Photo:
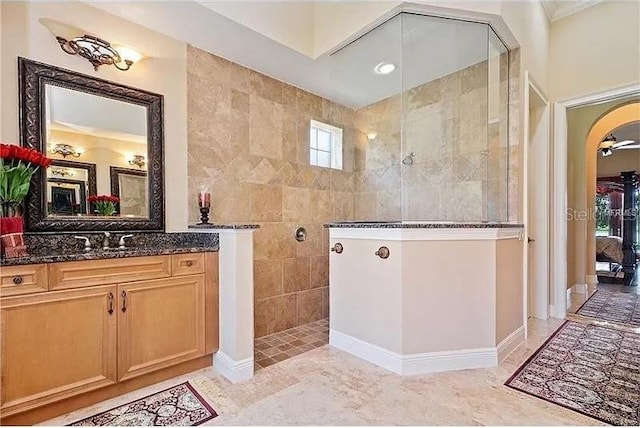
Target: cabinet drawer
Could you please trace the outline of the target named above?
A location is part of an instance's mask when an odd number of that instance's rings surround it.
[[[0,297],[12,296],[47,291],[48,287],[47,282],[47,267],[43,264],[38,264],[34,265],[6,266],[0,268]]]
[[[119,283],[123,283],[135,281],[165,278],[171,276],[171,261],[170,256],[154,256],[152,257],[139,257],[116,259],[111,259],[57,263],[49,265],[49,290],[56,290]]]
[[[172,275],[177,276],[197,274],[204,273],[204,253],[191,253],[189,254],[182,254],[172,255]]]

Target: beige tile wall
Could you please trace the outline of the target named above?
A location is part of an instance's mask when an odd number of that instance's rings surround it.
[[[482,62],[357,110],[355,122],[357,130],[355,168],[355,213],[358,220],[406,220],[503,221],[507,219],[508,186],[507,173],[509,154],[517,156],[517,144],[510,149],[507,138],[507,109],[501,107],[499,120],[487,123],[488,100],[487,92],[488,62]],[[499,87],[501,101],[507,98],[507,55],[500,58],[501,74],[504,78]],[[415,152],[414,164],[402,165],[402,158]],[[376,139],[367,140],[367,133],[377,133]]]
[[[307,92],[189,46],[187,57],[188,73],[189,221],[198,222],[197,193],[200,185],[207,185],[212,195],[211,222],[257,222],[262,226],[255,234],[255,333],[257,337],[286,329],[328,316],[328,232],[322,225],[334,218],[353,219],[353,178],[351,172],[333,172],[327,169],[309,166],[309,120],[314,119],[344,128],[345,165],[353,164],[353,144],[347,143],[353,136],[353,111]],[[300,244],[294,238],[295,229],[300,226],[306,227],[308,239]]]
[[[332,220],[480,220],[502,215],[508,185],[511,204],[517,203],[520,186],[517,167],[520,161],[518,123],[510,118],[510,141],[507,149],[496,127],[487,128],[486,64],[479,64],[355,111],[190,46],[187,53],[188,73],[189,221],[198,222],[197,193],[200,185],[207,185],[212,194],[211,222],[258,222],[262,226],[255,234],[255,332],[257,337],[283,330],[328,316],[328,231],[321,226]],[[309,122],[312,118],[344,128],[343,172],[309,166]],[[510,81],[511,101],[518,100],[518,68],[512,68]],[[300,226],[307,228],[308,240],[299,244],[294,238],[294,230]],[[416,153],[415,165],[402,166],[401,153],[407,154],[412,151]],[[507,151],[511,177],[507,184],[501,175],[507,164]],[[378,135],[372,141],[366,137],[372,131]],[[511,106],[510,115],[518,114],[517,106]],[[516,219],[512,209],[510,219]]]

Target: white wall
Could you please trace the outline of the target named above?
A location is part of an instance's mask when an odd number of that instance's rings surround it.
[[[184,230],[187,225],[187,124],[186,101],[186,45],[182,43],[87,5],[76,2],[54,3],[14,3],[2,2],[1,7],[1,54],[0,61],[2,101],[0,105],[0,117],[2,122],[0,137],[3,142],[19,143],[17,57],[23,57],[154,92],[164,95],[165,133],[165,166],[166,225],[167,231]],[[87,60],[68,55],[61,51],[53,35],[37,20],[42,17],[53,19],[83,29],[88,30],[109,41],[134,47],[147,57],[125,72],[104,65],[96,72]]]
[[[549,77],[548,66],[550,27],[543,7],[540,2],[518,2],[508,1],[501,4],[501,14],[504,20],[520,44],[521,66],[522,71],[528,71],[541,90],[548,94],[549,86]],[[524,73],[521,73],[521,92],[524,93]]]
[[[551,98],[558,100],[566,99],[640,82],[640,2],[604,2],[553,23],[551,30],[550,68],[551,82]]]

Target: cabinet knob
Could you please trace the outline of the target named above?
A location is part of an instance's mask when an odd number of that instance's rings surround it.
[[[385,246],[381,246],[375,253],[375,255],[380,257],[381,259],[385,259],[389,258],[390,254],[390,250]]]
[[[19,275],[12,278],[14,279],[12,280],[15,285],[19,285],[23,283],[23,277]]]
[[[336,243],[331,249],[332,252],[336,252],[337,254],[341,254],[343,251],[343,245],[340,243]]]
[[[194,263],[192,260],[188,260],[186,263],[186,264],[188,267],[192,267]]]

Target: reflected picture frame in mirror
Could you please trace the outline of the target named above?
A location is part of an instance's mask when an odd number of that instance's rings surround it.
[[[46,133],[47,113],[46,87],[51,85],[141,106],[146,109],[147,148],[146,159],[148,217],[132,216],[112,216],[114,217],[47,215],[47,173],[42,171],[37,171],[33,178],[35,184],[25,199],[25,228],[26,232],[97,231],[165,231],[164,176],[164,135],[163,96],[150,92],[19,57],[18,61],[19,81],[19,99],[20,141],[22,146],[32,148],[45,153],[47,149]]]
[[[89,213],[89,208],[87,201],[87,196],[97,193],[97,180],[96,165],[92,163],[71,161],[60,159],[52,159],[46,181],[47,185],[45,199],[47,201],[46,212],[46,216],[75,216]],[[86,180],[78,180],[71,177],[66,178],[65,170],[84,170],[86,174]],[[69,195],[69,202],[73,205],[65,209],[58,206],[59,199],[66,200],[66,195]],[[76,191],[67,193],[61,189],[70,189],[77,185],[77,198]],[[54,173],[58,168],[63,174]],[[55,197],[56,194],[60,195],[60,198]],[[62,188],[55,191],[56,187]]]
[[[143,182],[147,179],[147,172],[143,170],[138,170],[114,166],[110,166],[110,180],[111,194],[119,198],[121,203],[119,203],[121,215],[127,217],[144,216],[148,208],[144,202],[139,200],[139,195],[134,194],[143,190],[136,188],[140,186],[129,186],[128,191],[123,191],[122,180],[125,179]]]

